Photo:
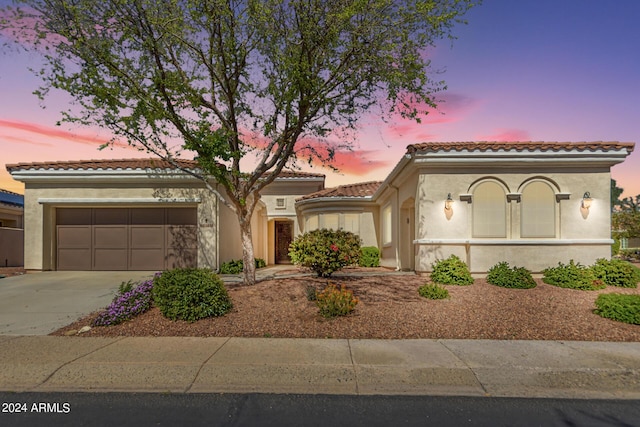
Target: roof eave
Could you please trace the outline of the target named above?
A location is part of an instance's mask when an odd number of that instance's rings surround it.
[[[521,151],[513,150],[479,151],[468,150],[414,151],[415,163],[428,163],[430,167],[441,165],[453,166],[458,165],[480,165],[485,164],[493,166],[505,165],[542,164],[557,166],[564,165],[568,166],[572,165],[587,164],[597,166],[612,166],[623,162],[630,153],[625,147],[615,150],[595,150],[591,151],[563,150],[556,151],[542,150]]]
[[[359,197],[351,196],[338,197],[334,196],[329,196],[325,197],[319,197],[307,199],[297,199],[295,203],[297,206],[317,204],[323,204],[340,202],[341,203],[355,203],[372,202],[372,196],[363,196]]]
[[[372,200],[376,201],[389,186],[400,174],[414,158],[414,153],[406,153],[396,165],[374,193],[372,196]]]
[[[89,178],[97,182],[102,181],[132,181],[155,179],[153,180],[180,179],[197,179],[183,171],[172,169],[117,169],[113,170],[109,169],[104,170],[82,169],[77,170],[53,169],[19,169],[10,171],[11,176],[18,181],[23,182],[40,182],[45,181],[49,182],[85,180]]]

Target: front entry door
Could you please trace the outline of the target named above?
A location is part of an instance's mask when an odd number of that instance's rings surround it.
[[[289,255],[289,246],[292,241],[292,222],[276,221],[275,224],[275,260],[276,264],[287,264],[291,262]]]

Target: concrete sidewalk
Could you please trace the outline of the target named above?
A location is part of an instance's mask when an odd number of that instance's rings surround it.
[[[224,392],[294,393],[363,395],[382,394],[583,398],[640,399],[640,343],[459,340],[376,340],[156,337],[110,338],[33,336],[0,336],[0,391],[132,391],[185,393]]]

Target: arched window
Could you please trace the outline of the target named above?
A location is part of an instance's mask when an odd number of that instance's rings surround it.
[[[540,181],[535,181],[526,185],[522,192],[521,205],[521,237],[526,238],[547,238],[556,236],[556,219],[555,208],[556,204],[554,191],[547,183]]]
[[[504,190],[499,184],[491,181],[487,181],[478,185],[473,192],[473,237],[497,238],[506,237],[507,228],[506,213],[506,198]]]

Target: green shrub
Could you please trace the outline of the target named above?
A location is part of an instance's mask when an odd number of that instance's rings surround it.
[[[310,284],[306,286],[305,291],[306,297],[308,301],[316,301],[317,299],[317,293],[318,293],[315,286],[311,284]]]
[[[614,242],[611,247],[611,256],[616,256],[619,254],[621,247],[621,242],[619,237],[615,237],[614,240]]]
[[[639,269],[627,261],[614,259],[609,260],[605,259],[598,259],[594,265],[591,268],[596,278],[602,281],[605,285],[632,288],[636,288],[638,283],[640,280],[640,269]]]
[[[366,247],[362,247],[361,250],[359,264],[362,267],[377,267],[380,265],[379,261],[380,253],[378,248],[373,246],[368,246]]]
[[[341,230],[333,231],[335,230],[319,229],[300,235],[291,243],[289,254],[293,263],[300,266],[309,268],[316,273],[318,277],[328,277],[334,272],[348,265],[357,265],[359,260],[360,252],[360,240],[358,236],[352,233]]]
[[[420,296],[430,299],[434,300],[441,299],[445,299],[449,298],[449,293],[447,289],[437,284],[428,283],[418,288],[418,292]]]
[[[622,294],[610,293],[608,294],[600,294],[595,302],[596,308],[595,313],[605,318],[632,324],[640,325],[640,295],[628,295]]]
[[[218,273],[221,274],[241,274],[243,270],[243,260],[240,259],[236,260],[232,260],[221,264]],[[262,268],[266,266],[266,261],[260,258],[254,258],[256,268]]]
[[[638,249],[623,249],[619,251],[620,256],[625,260],[632,261],[636,261],[636,262],[640,260],[640,250]]]
[[[600,280],[596,278],[592,270],[580,264],[570,260],[569,264],[564,264],[559,262],[557,267],[550,267],[543,270],[544,275],[543,282],[552,285],[564,288],[568,288],[582,290],[593,290],[602,289],[607,286]]]
[[[529,289],[535,287],[536,283],[531,274],[528,270],[522,267],[510,267],[509,263],[505,262],[500,262],[489,269],[486,279],[488,283],[507,288]]]
[[[435,283],[457,285],[468,285],[472,284],[474,280],[466,264],[460,258],[455,255],[451,255],[450,257],[444,260],[439,260],[432,264],[431,280]]]
[[[316,294],[316,303],[322,316],[328,318],[347,315],[354,310],[359,300],[353,295],[352,291],[348,290],[343,286],[338,289],[335,284],[330,283],[324,290]]]
[[[232,307],[232,303],[228,295],[224,284],[216,274],[207,269],[186,268],[165,271],[154,279],[153,294],[154,303],[165,317],[174,320],[184,320],[192,322],[202,318],[225,315]]]

